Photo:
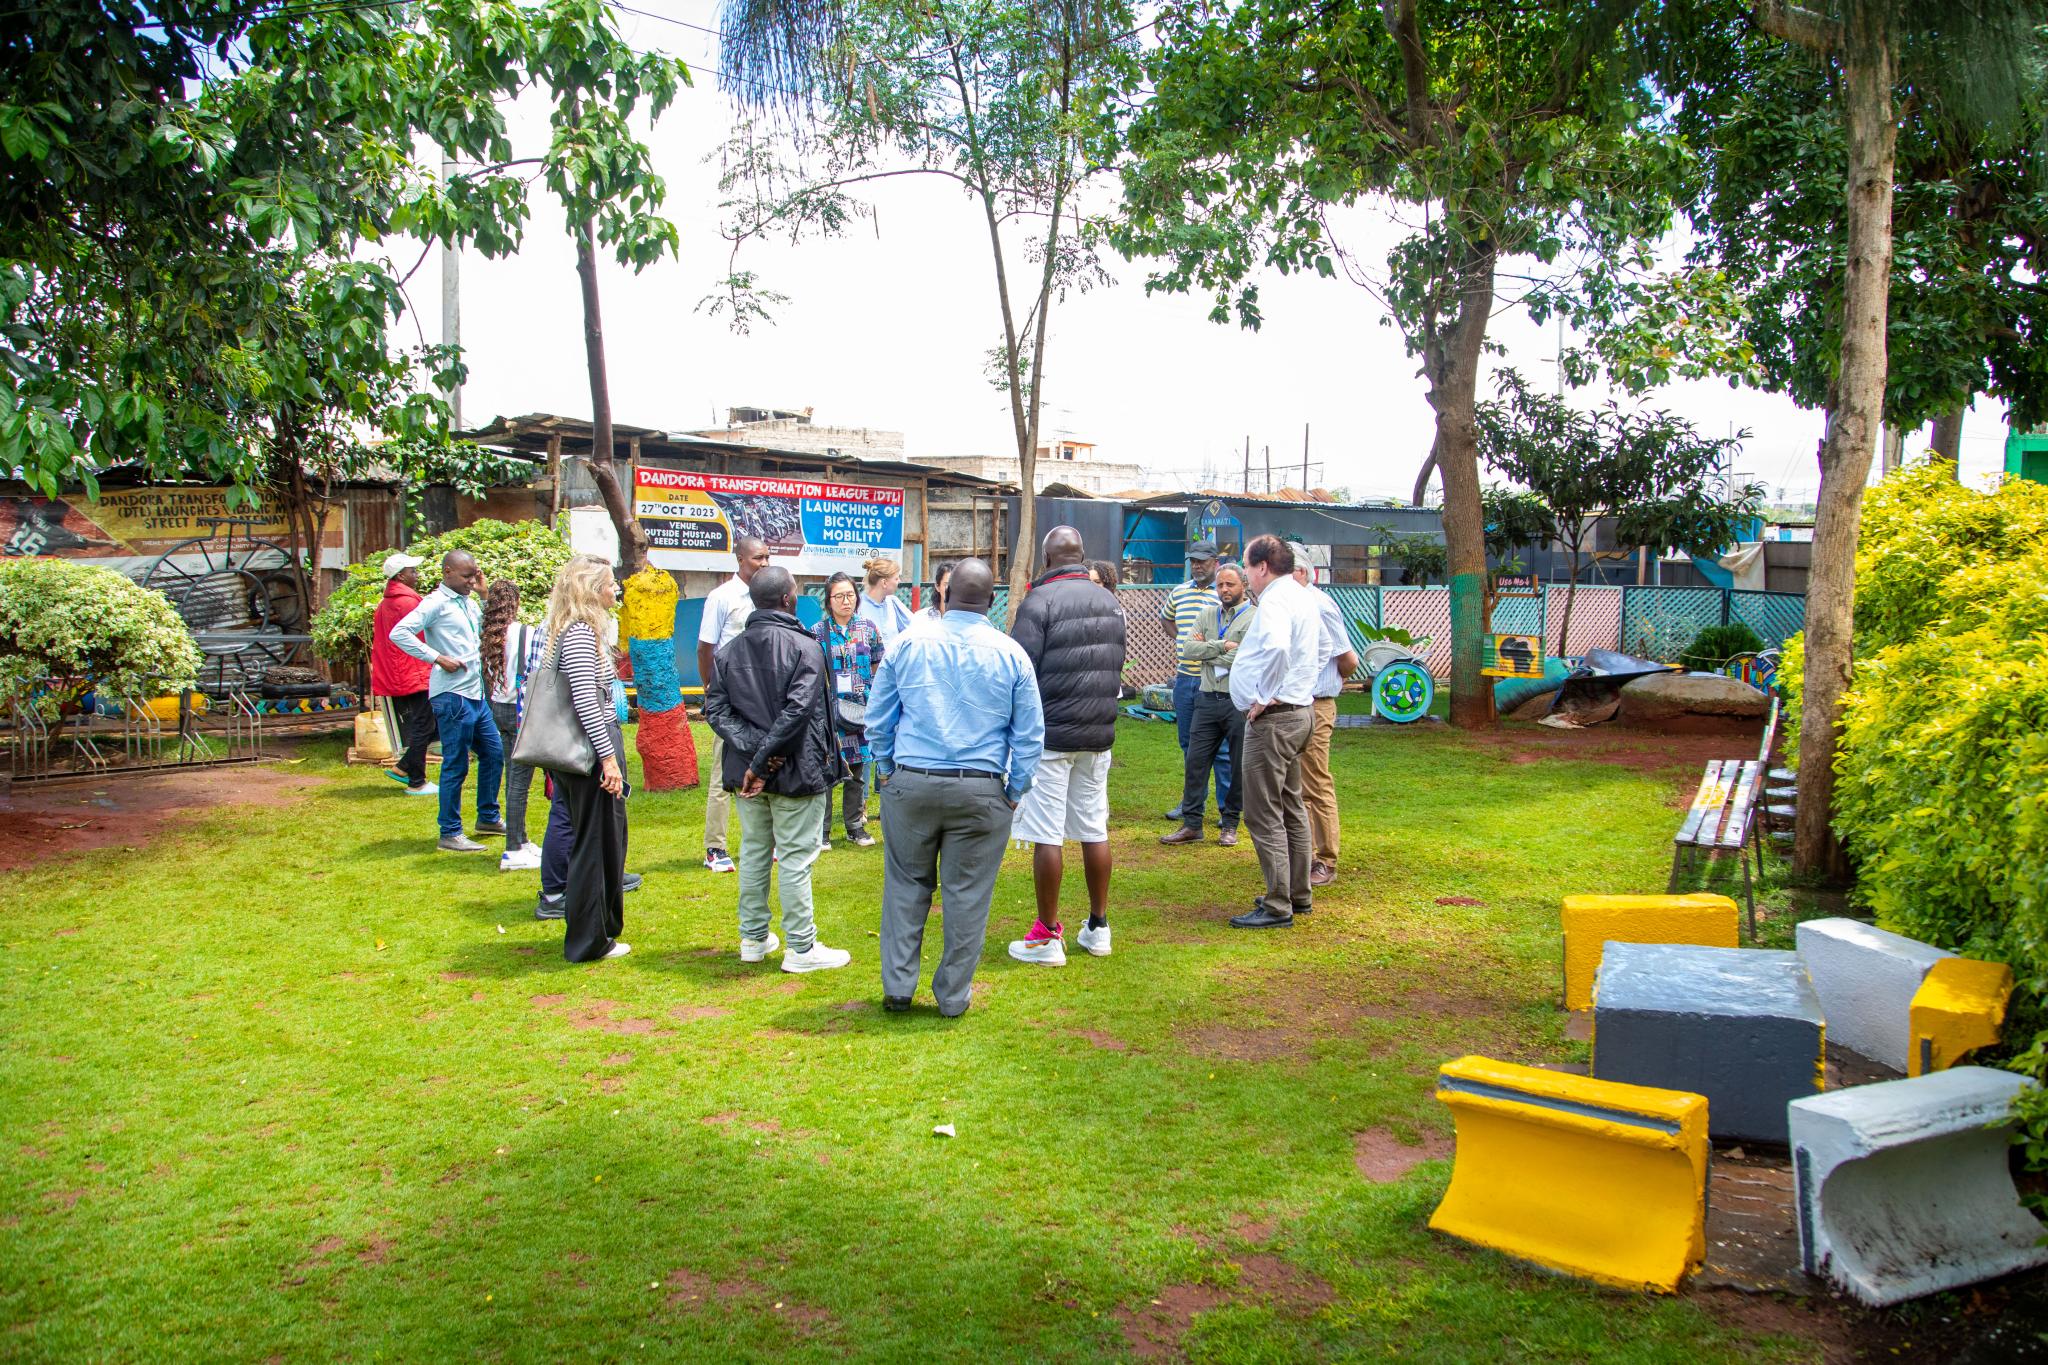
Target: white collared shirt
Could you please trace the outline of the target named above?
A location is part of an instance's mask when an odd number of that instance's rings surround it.
[[[1257,597],[1258,614],[1231,661],[1230,692],[1234,707],[1248,712],[1253,706],[1279,702],[1307,706],[1313,703],[1318,672],[1329,660],[1321,651],[1322,624],[1320,611],[1309,590],[1287,575],[1272,580]]]
[[[1319,623],[1318,672],[1313,694],[1317,699],[1334,698],[1341,694],[1345,680],[1339,673],[1334,660],[1352,648],[1340,607],[1329,593],[1313,587],[1305,589],[1316,599]]]

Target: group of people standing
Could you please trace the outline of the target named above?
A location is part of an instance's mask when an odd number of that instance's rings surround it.
[[[1061,525],[1043,538],[1043,566],[1006,635],[989,620],[996,579],[978,558],[940,566],[931,605],[914,613],[894,596],[900,566],[881,558],[825,584],[823,619],[808,629],[797,619],[797,583],[754,537],[735,542],[736,573],[706,599],[697,645],[706,720],[713,734],[703,860],[710,873],[738,872],[739,958],[799,973],[847,966],[851,954],[819,940],[811,868],[830,844],[835,803],[848,844],[868,848],[867,779],[879,791],[885,866],[879,943],[884,1008],[907,1010],[918,984],[923,934],[938,901],[945,943],[931,986],[942,1015],[965,1012],[1006,844],[1031,846],[1036,914],[1009,955],[1031,965],[1066,966],[1066,928],[1060,908],[1067,842],[1079,844],[1088,912],[1073,941],[1087,955],[1110,954],[1109,775],[1128,639],[1112,566],[1087,560],[1079,532]],[[416,557],[392,555],[373,634],[373,689],[388,700],[405,747],[391,772],[409,791],[438,794],[441,850],[480,851],[479,837],[506,837],[501,868],[541,868],[539,917],[565,919],[565,956],[578,962],[624,955],[622,896],[639,882],[625,870],[628,825],[612,611],[619,593],[608,562],[579,555],[557,577],[542,628],[519,624],[517,587],[504,579],[486,588],[473,558],[459,550],[444,557],[440,585],[421,595]],[[1174,689],[1186,768],[1172,845],[1200,842],[1212,781],[1224,844],[1235,844],[1240,818],[1257,851],[1266,888],[1237,927],[1277,927],[1312,909],[1312,889],[1334,877],[1338,833],[1327,759],[1337,685],[1357,665],[1333,602],[1306,588],[1286,542],[1259,536],[1240,565],[1219,563],[1213,543],[1193,547],[1193,577],[1172,594],[1165,619],[1180,661]],[[532,768],[506,759],[535,675],[557,668],[597,761],[593,773],[549,772],[551,808],[542,845],[524,840]],[[465,834],[461,796],[472,753],[478,769],[477,820]],[[439,787],[425,780],[425,743],[438,736],[443,750]],[[771,880],[781,907],[781,936],[772,931]]]
[[[1162,621],[1176,639],[1181,667],[1175,678],[1175,707],[1185,758],[1182,800],[1167,817],[1181,821],[1160,843],[1182,845],[1202,842],[1208,790],[1214,782],[1223,844],[1234,844],[1241,815],[1260,862],[1265,891],[1231,924],[1248,929],[1284,927],[1313,909],[1313,890],[1335,881],[1341,827],[1329,760],[1338,693],[1359,662],[1336,604],[1328,594],[1313,590],[1310,568],[1297,562],[1293,546],[1273,536],[1259,536],[1246,547],[1245,563],[1218,565],[1216,545],[1205,541],[1191,548],[1191,578],[1170,594]]]
[[[398,758],[388,772],[411,793],[438,795],[439,850],[458,854],[484,851],[483,837],[505,839],[500,869],[541,871],[536,918],[566,921],[565,953],[573,962],[624,955],[622,895],[638,888],[641,878],[626,871],[626,786],[613,611],[621,596],[609,562],[596,556],[575,555],[556,577],[540,629],[519,622],[520,589],[508,578],[485,585],[480,567],[468,552],[452,551],[442,558],[440,583],[423,595],[419,590],[420,558],[396,553],[385,560],[386,590],[372,621],[371,688],[386,704]],[[591,773],[562,770],[545,774],[551,809],[542,844],[529,842],[525,817],[535,769],[508,757],[506,737],[517,735],[532,678],[543,668],[557,669],[594,756]],[[473,757],[477,766],[476,818],[465,834],[462,795]],[[425,780],[427,746],[438,739],[442,755],[438,784]]]

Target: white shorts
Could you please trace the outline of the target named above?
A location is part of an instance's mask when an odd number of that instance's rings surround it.
[[[1107,784],[1111,752],[1063,752],[1046,750],[1029,791],[1023,797],[1013,815],[1012,839],[1020,843],[1059,845],[1067,839],[1087,844],[1108,841],[1108,807]]]

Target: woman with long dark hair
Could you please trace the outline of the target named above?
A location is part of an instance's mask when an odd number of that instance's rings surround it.
[[[490,711],[501,736],[509,742],[517,733],[534,631],[517,620],[521,599],[517,583],[507,578],[493,581],[487,591],[480,634],[481,665]],[[509,761],[509,746],[504,783],[503,818],[507,829],[505,849],[500,860],[500,871],[533,870],[540,866],[541,848],[527,839],[525,818],[534,771],[530,766]]]
[[[548,645],[541,667],[559,667],[566,678],[575,713],[597,756],[597,770],[589,775],[555,772],[557,799],[565,802],[574,838],[564,894],[565,959],[580,962],[624,956],[631,948],[616,937],[622,931],[627,819],[622,732],[614,708],[612,689],[616,676],[604,634],[619,592],[609,563],[603,558],[578,554],[559,572],[550,597],[546,625]]]
[[[955,561],[948,559],[941,559],[933,567],[932,600],[922,610],[922,614],[935,620],[943,617],[947,586],[952,573]]]
[[[848,840],[857,847],[871,847],[878,841],[866,830],[864,765],[870,760],[865,727],[865,709],[869,689],[884,657],[885,644],[873,623],[858,614],[860,595],[851,576],[843,572],[832,575],[825,588],[826,613],[813,632],[824,650],[836,698],[837,740],[850,774],[842,783],[842,818]],[[829,848],[833,803],[828,789],[820,845]]]

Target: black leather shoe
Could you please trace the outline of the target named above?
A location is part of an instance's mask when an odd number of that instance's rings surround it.
[[[883,1000],[883,1008],[888,1012],[897,1013],[908,1012],[912,1006],[912,998],[908,997],[884,995]]]
[[[1233,927],[1252,929],[1260,929],[1292,926],[1294,916],[1274,913],[1261,906],[1252,911],[1231,918],[1230,923]]]
[[[1239,840],[1238,831],[1234,825],[1220,830],[1218,841],[1220,846],[1231,847],[1236,846]]]
[[[1178,845],[1204,842],[1202,829],[1184,826],[1166,835],[1160,837],[1159,842],[1164,845]]]
[[[625,872],[622,878],[622,893],[628,893],[640,890],[642,883],[642,878],[640,874]]]
[[[563,920],[565,916],[565,896],[549,897],[543,896],[537,901],[535,916],[536,920]]]
[[[509,831],[503,821],[497,822],[478,822],[473,828],[471,837],[505,837]]]
[[[1297,916],[1306,915],[1312,913],[1313,908],[1312,904],[1296,904],[1291,907],[1293,914]]]

